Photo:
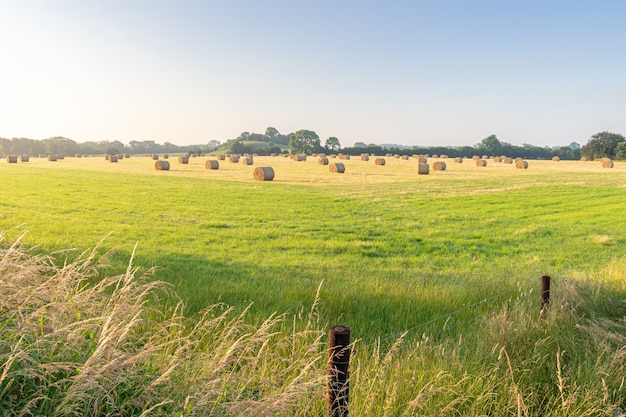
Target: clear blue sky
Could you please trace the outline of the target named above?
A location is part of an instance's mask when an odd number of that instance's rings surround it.
[[[534,1],[433,0],[429,1],[277,0],[169,1],[125,0],[0,0],[0,137],[28,137],[36,140],[61,135],[81,142],[89,140],[154,140],[160,143],[198,144],[237,137],[243,131],[263,133],[269,125],[285,134],[301,129],[315,130],[322,140],[335,135],[345,147],[355,142],[418,145],[473,145],[493,133],[503,142],[544,146],[566,145],[574,141],[585,144],[592,134],[605,130],[626,135],[626,1]]]

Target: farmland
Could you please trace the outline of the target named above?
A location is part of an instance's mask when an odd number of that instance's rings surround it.
[[[61,263],[73,261],[81,251],[97,246],[108,262],[101,275],[124,270],[136,245],[133,263],[142,272],[156,266],[152,279],[168,282],[185,304],[189,316],[220,301],[246,314],[246,321],[257,326],[274,313],[296,317],[310,310],[320,287],[316,312],[321,330],[338,323],[350,326],[354,338],[362,340],[368,352],[379,338],[392,344],[405,329],[416,329],[404,337],[418,344],[431,335],[454,339],[471,333],[478,320],[484,321],[510,303],[524,304],[523,314],[537,310],[541,275],[553,276],[555,293],[566,292],[572,282],[596,282],[595,293],[607,300],[623,299],[625,288],[621,278],[606,271],[623,268],[626,227],[623,217],[626,206],[626,162],[616,162],[613,169],[605,169],[596,161],[529,161],[528,170],[489,160],[486,167],[477,167],[470,159],[458,164],[447,158],[447,169],[417,176],[415,160],[387,157],[384,167],[356,158],[344,160],[345,174],[332,173],[314,157],[300,163],[283,157],[255,157],[252,167],[220,160],[220,170],[206,170],[204,157],[190,158],[188,165],[170,158],[170,171],[156,171],[152,160],[142,155],[112,163],[102,157],[67,158],[54,163],[38,157],[17,165],[0,162],[0,228],[10,242],[27,231],[22,241],[41,254],[77,248],[54,255]],[[254,182],[252,172],[256,166],[273,166],[274,181]],[[609,312],[595,307],[584,314],[603,314],[620,319],[626,310],[623,302]],[[380,411],[368,410],[365,393],[358,404],[364,414],[379,415]],[[623,399],[623,386],[612,399]]]

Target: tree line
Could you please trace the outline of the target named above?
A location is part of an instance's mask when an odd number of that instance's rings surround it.
[[[212,152],[233,153],[255,153],[262,155],[285,153],[297,154],[328,153],[342,153],[350,155],[371,154],[444,154],[450,157],[480,155],[520,157],[528,159],[550,159],[555,156],[567,160],[577,160],[584,156],[591,160],[607,157],[618,160],[626,160],[626,138],[621,134],[604,131],[592,135],[583,147],[574,142],[566,146],[552,147],[542,147],[526,144],[518,146],[499,140],[496,135],[490,135],[473,146],[446,147],[440,146],[416,146],[410,147],[395,145],[380,145],[357,142],[354,146],[342,148],[339,139],[335,137],[328,138],[323,142],[314,131],[304,129],[284,135],[272,127],[268,127],[264,134],[243,132],[236,138],[228,140],[223,144],[216,140],[210,141],[206,144],[181,146],[168,142],[161,144],[151,140],[139,141],[132,140],[127,144],[117,141],[89,141],[81,143],[64,137],[56,137],[40,140],[21,138],[0,138],[0,156],[24,154],[33,155],[61,154],[65,155],[118,154],[193,153],[200,154]]]

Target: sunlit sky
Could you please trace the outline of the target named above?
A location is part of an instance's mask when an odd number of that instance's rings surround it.
[[[475,145],[490,134],[515,145],[557,146],[577,142],[584,145],[595,132],[606,131],[626,134],[626,1],[474,0],[355,1],[241,0],[205,1],[109,0],[0,0],[0,138],[24,137],[34,139],[64,136],[79,142],[149,140],[187,145],[234,138],[244,131],[263,133],[270,125],[285,135],[300,129],[314,130],[322,140],[335,135],[345,147],[357,142],[434,146]]]

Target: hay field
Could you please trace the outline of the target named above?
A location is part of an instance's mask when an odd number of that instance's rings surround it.
[[[55,162],[34,158],[27,163],[0,163],[0,228],[9,242],[27,231],[21,242],[42,253],[52,253],[60,264],[72,262],[81,251],[96,246],[106,236],[98,251],[107,266],[100,270],[100,278],[124,271],[136,245],[134,261],[140,273],[156,266],[152,279],[168,282],[184,302],[188,317],[218,302],[232,306],[236,324],[220,333],[233,336],[222,349],[239,346],[244,356],[221,381],[238,380],[237,397],[231,397],[232,384],[211,392],[233,416],[270,392],[266,405],[275,405],[273,394],[299,399],[275,415],[319,415],[324,412],[323,387],[312,376],[293,397],[293,384],[283,389],[270,384],[297,355],[303,368],[324,375],[320,337],[331,324],[348,324],[356,341],[351,411],[355,415],[544,415],[548,406],[554,415],[609,415],[624,402],[624,318],[626,314],[626,221],[626,164],[618,161],[612,169],[602,168],[599,162],[559,161],[530,161],[527,170],[489,160],[486,167],[478,167],[469,159],[458,165],[448,158],[446,170],[418,176],[415,160],[388,158],[384,166],[355,158],[344,160],[345,174],[332,173],[313,157],[299,163],[287,158],[255,157],[253,166],[220,161],[220,170],[206,170],[206,158],[191,158],[186,166],[170,156],[171,171],[156,171],[149,157],[132,157],[112,164],[103,158],[68,158]],[[176,391],[177,398],[168,411],[186,410],[188,389],[204,386],[182,370],[175,377],[186,383],[164,388],[151,404],[158,404]],[[553,277],[551,308],[543,317],[538,312],[541,275]],[[239,344],[238,334],[247,334],[251,343],[260,334],[285,336],[258,349]],[[255,181],[252,174],[257,166],[273,166],[274,181]],[[248,363],[250,351],[255,357],[249,376],[235,374],[240,365]],[[155,369],[154,361],[137,368],[139,381]],[[289,347],[310,336],[314,339],[300,350]],[[190,360],[206,341],[190,347]],[[169,305],[169,298],[153,297],[155,303]],[[260,325],[271,316],[271,331]],[[161,329],[165,341],[177,339]],[[246,309],[245,323],[235,317]],[[274,322],[274,312],[287,314]],[[289,364],[287,375],[297,371]],[[127,394],[134,408],[133,393]],[[193,403],[200,410],[207,404]]]
[[[311,156],[301,163],[285,157],[255,157],[252,166],[220,161],[219,171],[205,169],[206,157],[190,158],[189,164],[181,164],[171,155],[169,171],[156,171],[153,160],[142,155],[112,163],[101,157],[68,158],[55,162],[36,157],[23,164],[0,163],[2,190],[0,228],[14,236],[28,229],[27,241],[49,251],[75,247],[82,249],[93,247],[106,235],[105,249],[116,249],[115,265],[124,265],[133,246],[138,243],[137,265],[147,268],[158,265],[156,278],[172,282],[193,311],[219,300],[242,308],[253,302],[252,315],[261,319],[275,311],[296,311],[309,303],[320,282],[324,281],[321,304],[327,321],[371,328],[363,337],[374,338],[406,327],[497,291],[533,283],[541,274],[570,275],[596,270],[623,253],[626,224],[622,220],[626,182],[626,163],[618,161],[612,169],[602,168],[599,162],[561,161],[530,161],[527,171],[489,160],[487,167],[477,167],[470,158],[460,165],[447,159],[447,170],[416,175],[417,160],[388,157],[384,166],[354,158],[342,161],[347,168],[344,174],[332,173]],[[257,166],[272,166],[275,172],[274,181],[254,182],[253,173]]]

